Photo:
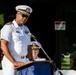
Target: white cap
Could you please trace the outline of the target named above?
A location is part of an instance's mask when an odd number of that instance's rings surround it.
[[[34,44],[37,45],[40,49],[41,47],[40,43],[36,41],[33,41],[29,44],[32,45]]]
[[[33,11],[31,7],[27,5],[19,5],[15,7],[16,11],[19,11],[26,15],[30,16],[30,15],[32,12]]]

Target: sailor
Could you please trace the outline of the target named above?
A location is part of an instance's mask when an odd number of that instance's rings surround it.
[[[34,61],[38,61],[47,60],[44,58],[39,57],[39,53],[41,49],[41,44],[40,43],[36,41],[32,41],[30,45],[31,45],[32,52],[32,56]]]
[[[28,61],[26,57],[26,56],[28,52],[28,46],[31,41],[31,37],[27,34],[26,35],[26,31],[30,32],[29,28],[25,25],[24,24],[26,23],[32,12],[32,8],[30,6],[26,5],[19,5],[15,7],[16,11],[17,11],[16,16],[16,17],[13,21],[6,24],[5,24],[1,30],[1,48],[4,54],[2,61],[2,63],[3,75],[15,75],[15,72],[14,67],[18,67],[22,65]]]

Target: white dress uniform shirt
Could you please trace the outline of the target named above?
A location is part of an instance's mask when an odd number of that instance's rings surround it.
[[[37,57],[37,58],[33,60],[35,61],[45,61],[46,59],[45,58]]]
[[[27,60],[26,56],[28,52],[27,51],[28,46],[31,41],[30,37],[27,33],[26,35],[26,31],[29,31],[28,27],[23,25],[22,26],[18,26],[15,20],[10,24],[12,25],[4,25],[4,26],[1,30],[1,39],[3,39],[9,42],[8,45],[8,49],[9,47],[10,52],[15,59],[16,61],[25,62],[23,63],[27,62]],[[4,56],[2,62],[3,69],[5,74],[3,75],[15,75],[13,74],[14,68],[14,67],[12,63]],[[24,56],[26,58],[21,58],[21,56]]]

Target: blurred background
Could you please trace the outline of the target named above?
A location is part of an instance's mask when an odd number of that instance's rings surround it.
[[[17,5],[21,5],[25,4],[31,6],[33,8],[33,12],[30,17],[26,24],[29,28],[32,34],[34,34],[42,45],[47,54],[49,55],[52,60],[54,60],[54,61],[59,69],[71,69],[70,58],[71,53],[75,52],[76,50],[76,3],[74,2],[69,2],[67,1],[63,2],[62,0],[62,2],[58,0],[54,1],[56,0],[51,1],[49,0],[4,0],[0,1],[0,29],[2,28],[4,24],[13,20],[14,18],[15,20],[15,13],[16,15],[15,6]],[[56,21],[65,21],[66,23],[66,29],[64,30],[55,30],[55,26],[54,22]],[[40,57],[46,57],[44,58],[48,59],[45,54],[41,51],[40,52]],[[1,49],[0,52],[1,53],[2,53]]]

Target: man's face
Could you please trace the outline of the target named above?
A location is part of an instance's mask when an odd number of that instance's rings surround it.
[[[34,48],[32,51],[33,58],[36,59],[38,57],[39,51],[38,49],[35,50]]]
[[[25,15],[20,12],[17,12],[16,17],[16,21],[18,25],[22,25],[26,23],[28,19],[28,16]]]

